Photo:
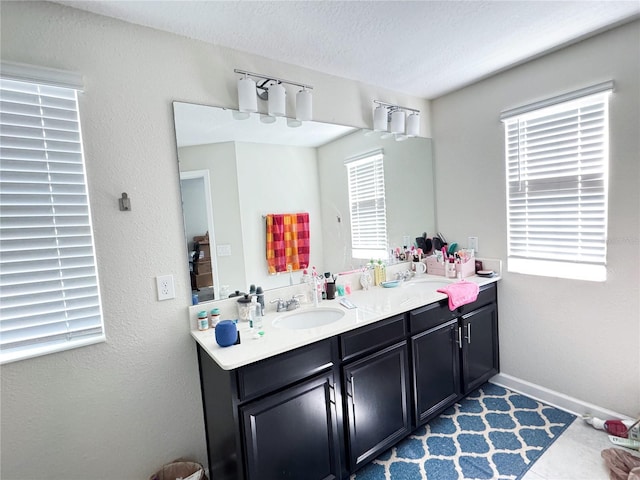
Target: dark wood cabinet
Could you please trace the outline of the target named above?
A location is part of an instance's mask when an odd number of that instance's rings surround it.
[[[492,303],[463,316],[460,320],[460,324],[462,340],[462,368],[463,390],[464,394],[468,394],[480,386],[499,371],[497,312],[496,304]]]
[[[458,337],[458,323],[456,319],[418,334],[411,337],[411,344],[413,371],[413,382],[415,395],[414,406],[414,415],[417,426],[425,423],[437,413],[458,399],[461,393],[461,382]]]
[[[342,438],[340,432],[342,409],[340,387],[335,380],[339,376],[337,337],[317,342],[234,370],[222,370],[198,344],[198,354],[207,443],[210,478],[218,480],[253,480],[304,479],[317,480],[341,478]]]
[[[404,341],[346,365],[343,369],[346,419],[347,424],[349,460],[350,470],[354,471],[373,459],[379,454],[396,443],[411,431],[408,380],[409,376],[407,345]]]
[[[335,395],[333,374],[319,376],[295,386],[248,404],[240,408],[246,453],[247,479],[256,480],[291,479],[327,480],[340,478],[339,450]]]
[[[413,408],[416,426],[425,423],[464,395],[476,389],[499,371],[497,308],[497,292],[495,284],[489,284],[481,288],[476,301],[451,311],[446,300],[416,309],[409,313],[409,329],[412,335],[411,342],[414,399]]]
[[[222,370],[199,344],[197,348],[207,443],[210,478],[217,480],[315,480],[348,479],[350,475],[407,436],[414,428],[425,423],[499,372],[499,364],[496,284],[482,286],[477,301],[450,312],[446,300],[427,305],[233,370]]]

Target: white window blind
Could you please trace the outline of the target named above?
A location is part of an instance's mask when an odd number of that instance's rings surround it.
[[[0,361],[4,363],[103,341],[104,333],[83,154],[76,89],[11,79],[3,76],[0,81]]]
[[[383,160],[383,152],[381,150],[348,159],[345,163],[348,171],[348,185],[351,223],[352,257],[364,259],[387,257],[387,238],[385,192]]]
[[[508,271],[598,281],[606,280],[607,192],[608,162],[608,101],[611,89],[536,109],[529,109],[525,112],[505,118],[506,148],[508,231]]]

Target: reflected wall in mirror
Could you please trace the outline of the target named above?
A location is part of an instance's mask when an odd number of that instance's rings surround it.
[[[367,130],[317,122],[305,122],[294,128],[288,118],[278,117],[275,123],[262,123],[260,114],[251,114],[248,119],[239,120],[236,111],[216,107],[174,102],[174,113],[187,246],[186,264],[191,262],[192,286],[200,301],[225,297],[226,292],[247,291],[250,284],[259,285],[266,290],[300,282],[301,271],[269,275],[267,268],[265,214],[309,212],[310,253],[308,262],[320,272],[341,272],[362,266],[367,260],[352,258],[350,219],[346,159],[379,149],[383,150],[388,241],[390,247],[402,246],[403,236],[409,236],[413,240],[424,232],[433,233],[435,226],[431,139],[416,137],[398,141]],[[193,264],[193,253],[198,244],[194,239],[208,233],[209,243],[201,242],[202,260]]]

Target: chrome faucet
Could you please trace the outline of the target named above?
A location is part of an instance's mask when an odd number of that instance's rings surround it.
[[[399,280],[407,281],[408,280],[414,275],[414,273],[408,270],[407,271],[401,272],[396,273],[396,279]]]
[[[294,295],[290,300],[285,303],[286,309],[288,311],[294,310],[300,307],[299,297],[300,298],[301,298],[305,296],[304,294],[297,294],[299,295]]]
[[[287,309],[287,304],[285,304],[285,301],[281,298],[277,298],[275,299],[270,301],[269,303],[277,303],[276,307],[276,311],[279,312],[286,311]]]

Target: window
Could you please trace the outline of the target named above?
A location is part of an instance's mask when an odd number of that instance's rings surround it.
[[[361,259],[382,258],[387,258],[387,239],[385,194],[383,160],[383,153],[381,149],[370,153],[349,159],[345,162],[348,174],[348,186],[351,223],[352,257]]]
[[[608,99],[613,87],[612,82],[608,82],[505,113],[501,117],[505,124],[508,232],[508,271],[515,272],[596,281],[606,281],[607,187],[608,161]]]
[[[74,77],[52,71],[19,65],[3,63],[0,84],[0,361],[4,363],[104,341],[104,334],[80,129],[77,98],[78,84]]]

